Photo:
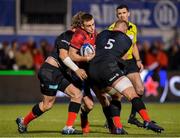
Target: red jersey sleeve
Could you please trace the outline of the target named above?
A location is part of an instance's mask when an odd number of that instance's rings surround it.
[[[72,47],[77,48],[75,49],[80,49],[84,42],[84,38],[83,34],[78,31],[79,32],[75,32],[70,42]]]

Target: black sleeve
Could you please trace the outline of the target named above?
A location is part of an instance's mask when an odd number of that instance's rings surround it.
[[[64,49],[69,50],[69,44],[70,44],[68,40],[63,38],[60,36],[56,39],[55,43],[55,47],[56,45],[57,49]]]

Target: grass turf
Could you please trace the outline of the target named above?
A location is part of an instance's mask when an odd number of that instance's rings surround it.
[[[68,104],[57,104],[49,111],[34,121],[31,122],[28,127],[28,132],[24,134],[19,134],[17,131],[17,127],[15,121],[16,117],[20,116],[24,116],[31,109],[33,105],[28,105],[24,104],[18,105],[0,105],[0,137],[119,137],[119,135],[115,135],[109,134],[108,130],[103,127],[105,120],[101,108],[100,104],[95,104],[94,108],[91,113],[90,111],[89,118],[91,126],[91,132],[86,135],[77,135],[65,136],[60,133],[61,129],[64,127],[67,117],[67,112]],[[161,126],[165,128],[164,132],[160,134],[155,133],[150,130],[146,130],[142,128],[138,128],[135,126],[128,124],[127,121],[131,106],[130,104],[123,104],[121,114],[121,120],[125,129],[129,134],[122,137],[180,137],[180,121],[179,117],[180,113],[180,104],[151,104],[147,103],[146,105],[148,109],[151,118],[155,121]],[[80,130],[80,120],[79,115],[75,123],[75,127]]]

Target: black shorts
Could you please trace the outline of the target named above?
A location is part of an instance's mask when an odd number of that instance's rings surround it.
[[[125,61],[126,63],[125,69],[125,73],[128,74],[136,72],[139,72],[139,69],[136,63],[136,60],[134,59],[130,59]]]
[[[72,82],[74,85],[75,86],[81,90],[83,91],[83,95],[86,96],[87,96],[91,95],[90,88],[90,84],[89,79],[87,79],[82,82],[80,78],[79,78],[72,70],[70,75],[72,79]]]
[[[104,88],[108,87],[106,86],[111,86],[118,78],[124,75],[124,68],[121,68],[116,60],[104,60],[106,61],[101,61],[99,62],[93,61],[90,63],[89,70],[89,75],[91,83],[92,84],[96,86],[101,89]]]
[[[51,65],[47,63],[44,63],[40,69],[38,73],[38,77],[40,81],[40,83],[41,93],[48,96],[55,96],[57,92],[57,90],[59,90],[63,92],[65,91],[63,90],[65,90],[67,86],[71,84],[69,80],[70,79],[66,77],[65,73],[64,73],[58,68]]]

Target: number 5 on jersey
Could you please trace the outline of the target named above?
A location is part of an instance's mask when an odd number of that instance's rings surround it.
[[[113,47],[113,43],[114,45],[115,41],[114,39],[108,39],[107,45],[103,48],[108,49],[112,49]]]

